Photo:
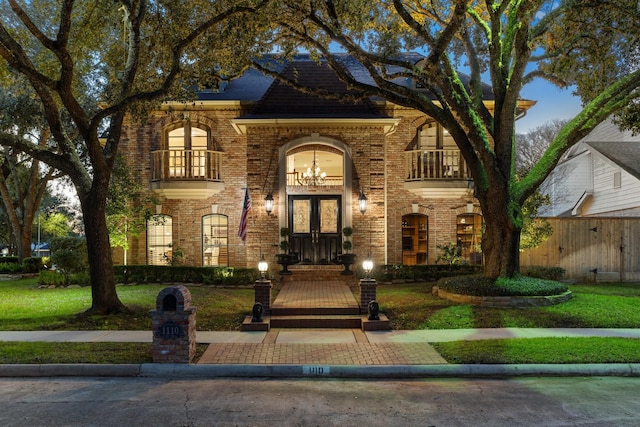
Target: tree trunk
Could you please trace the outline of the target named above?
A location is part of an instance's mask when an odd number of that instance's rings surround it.
[[[510,202],[505,190],[495,191],[495,186],[493,191],[488,191],[486,198],[479,197],[484,217],[485,227],[482,242],[482,248],[485,261],[484,270],[484,276],[495,279],[500,276],[512,277],[519,272],[519,259],[520,255],[519,248],[521,232],[521,221],[522,215],[519,208],[515,208],[516,204]]]
[[[113,267],[113,260],[105,214],[106,198],[96,195],[97,191],[91,191],[83,204],[83,212],[88,258],[90,269],[90,277],[92,293],[92,305],[88,312],[100,314],[110,314],[124,311],[127,309],[119,299],[116,291]]]

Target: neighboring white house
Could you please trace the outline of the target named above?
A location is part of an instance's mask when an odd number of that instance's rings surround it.
[[[551,204],[540,214],[548,220],[553,228],[553,235],[536,248],[522,250],[520,261],[523,269],[533,266],[559,267],[565,270],[564,278],[584,282],[593,281],[597,282],[640,281],[640,169],[640,136],[634,136],[629,132],[621,132],[610,119],[599,125],[587,136],[570,150],[541,187],[541,191],[551,196]]]
[[[551,196],[551,204],[540,213],[545,217],[629,217],[640,216],[640,135],[633,136],[631,132],[623,132],[609,119],[600,124],[580,142],[571,148],[542,186],[542,191]]]

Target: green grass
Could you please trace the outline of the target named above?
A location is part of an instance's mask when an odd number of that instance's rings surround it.
[[[567,302],[555,306],[522,309],[514,308],[507,309],[503,308],[477,307],[459,304],[431,296],[431,284],[417,283],[415,284],[389,285],[378,285],[378,299],[382,311],[388,315],[394,329],[451,329],[474,328],[529,327],[552,328],[557,327],[612,328],[637,328],[640,324],[640,284],[630,284],[570,285],[574,297]]]
[[[640,284],[570,285],[574,298],[565,303],[549,307],[518,309],[488,308],[457,304],[431,295],[432,283],[378,285],[378,299],[382,311],[390,317],[393,329],[435,329],[533,327],[637,328],[640,324]],[[150,310],[155,309],[157,294],[168,285],[118,286],[119,298],[130,308],[130,313],[113,316],[89,316],[82,314],[91,304],[90,288],[73,288],[39,289],[34,279],[16,281],[0,282],[0,330],[149,330],[151,326]],[[616,338],[541,338],[469,341],[433,344],[450,363],[640,363],[639,340]],[[0,343],[0,363],[143,363],[151,361],[150,344],[116,343]],[[249,288],[216,288],[201,286],[190,286],[198,330],[238,330],[243,318],[250,314],[255,292]]]
[[[37,279],[0,282],[0,293],[4,296],[0,301],[0,330],[151,330],[151,317],[148,312],[155,309],[157,294],[168,285],[152,285],[118,286],[117,290],[119,298],[130,309],[129,313],[109,316],[85,315],[84,312],[91,306],[91,291],[89,287],[44,289],[37,288]],[[241,288],[194,287],[189,288],[192,295],[193,305],[197,307],[197,317],[196,324],[198,330],[238,330],[245,315],[250,314],[254,298],[253,289]]]
[[[32,364],[71,363],[104,364],[136,364],[153,362],[151,343],[118,343],[102,342],[92,343],[60,342],[0,342],[0,364]],[[199,343],[196,347],[195,361],[205,352],[207,346]]]
[[[572,338],[498,339],[433,343],[433,347],[450,363],[463,364],[559,364],[584,363],[640,363],[640,340],[636,339],[606,337]]]

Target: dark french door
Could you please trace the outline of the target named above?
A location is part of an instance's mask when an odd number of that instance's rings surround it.
[[[330,195],[289,196],[288,202],[289,206],[289,226],[291,233],[291,251],[297,253],[300,261],[307,264],[327,264],[337,262],[337,257],[341,252],[341,196]]]

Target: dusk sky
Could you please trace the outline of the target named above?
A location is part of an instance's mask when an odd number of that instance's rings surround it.
[[[524,87],[521,93],[521,97],[530,100],[538,101],[527,113],[525,117],[516,122],[516,129],[517,133],[525,133],[554,119],[570,119],[576,116],[581,110],[581,102],[579,98],[572,95],[573,88],[562,89],[541,80],[538,80]]]

